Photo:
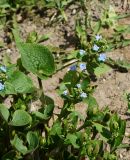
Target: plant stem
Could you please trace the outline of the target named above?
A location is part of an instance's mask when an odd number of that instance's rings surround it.
[[[56,72],[57,72],[64,69],[65,68],[79,61],[80,60],[74,59],[71,60],[67,62],[61,67],[56,70]]]
[[[43,90],[43,88],[42,81],[38,76],[38,81],[40,90],[44,91]]]

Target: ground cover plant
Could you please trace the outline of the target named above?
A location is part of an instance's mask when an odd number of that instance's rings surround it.
[[[126,123],[116,112],[112,112],[108,106],[101,110],[96,100],[93,95],[97,86],[92,84],[92,82],[97,80],[98,77],[112,69],[115,69],[121,72],[127,72],[130,66],[128,61],[117,60],[116,61],[108,57],[106,52],[129,45],[130,41],[128,38],[126,40],[124,35],[129,33],[129,25],[119,25],[118,20],[128,16],[130,14],[117,15],[116,13],[108,1],[98,1],[104,6],[100,13],[98,18],[93,17],[89,5],[89,1],[82,0],[78,1],[67,0],[63,1],[58,0],[42,1],[28,1],[1,1],[0,7],[2,11],[1,19],[8,29],[10,27],[11,32],[10,41],[14,40],[20,56],[17,60],[16,64],[12,64],[7,58],[0,66],[0,117],[1,121],[0,138],[0,156],[2,160],[28,159],[43,160],[82,160],[86,159],[95,160],[115,160],[120,159],[116,151],[122,148],[129,148],[129,144],[123,143],[123,139],[125,135]],[[26,10],[30,13],[33,8],[38,8],[42,3],[43,9],[56,9],[56,13],[51,18],[52,23],[66,22],[68,18],[65,11],[68,6],[74,4],[76,2],[83,15],[82,17],[77,16],[75,23],[75,34],[77,42],[74,49],[69,52],[63,49],[59,48],[58,49],[51,45],[42,45],[41,42],[46,40],[50,37],[46,35],[40,35],[35,31],[29,33],[26,39],[22,38],[17,20],[17,13],[19,9],[22,12]],[[42,81],[44,79],[52,78],[52,75],[67,67],[68,69],[59,85],[57,89],[58,94],[63,98],[63,106],[59,108],[60,111],[56,113],[54,111],[56,106],[53,99],[45,94]],[[76,104],[81,102],[85,103],[86,108],[83,115],[76,108]],[[31,110],[32,103],[39,100],[40,108],[35,111]],[[111,33],[108,37],[103,34],[104,30],[113,28]],[[38,86],[35,86],[31,76],[32,73],[37,80]],[[5,101],[10,98],[10,107],[7,107]],[[129,106],[129,93],[127,97]],[[63,53],[58,56],[59,52]],[[8,13],[10,15],[8,20]]]

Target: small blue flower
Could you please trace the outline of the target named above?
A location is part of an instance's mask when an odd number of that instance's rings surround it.
[[[81,98],[86,98],[87,96],[88,95],[84,92],[83,91],[80,95]]]
[[[81,56],[85,55],[86,51],[81,49],[79,50],[80,56]]]
[[[0,91],[4,90],[5,87],[4,84],[3,85],[0,81]]]
[[[74,71],[77,69],[76,65],[74,65],[70,67],[69,70]]]
[[[1,71],[6,73],[7,69],[5,66],[1,66],[0,69]]]
[[[96,35],[95,37],[97,41],[101,40],[102,38],[102,36],[100,35]]]
[[[107,58],[105,53],[101,53],[98,58],[99,61],[103,61],[103,63],[106,59]]]
[[[86,69],[86,64],[82,63],[80,65],[80,70],[82,71]]]
[[[77,84],[77,86],[76,84],[77,88],[81,88],[81,84]]]
[[[68,93],[68,91],[66,90],[62,92],[64,93],[62,94],[67,95]]]
[[[95,44],[94,43],[93,49],[94,51],[98,51],[99,49],[99,47]]]

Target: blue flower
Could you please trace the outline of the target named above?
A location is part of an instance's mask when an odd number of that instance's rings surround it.
[[[80,56],[81,56],[85,55],[86,51],[81,49],[79,50]]]
[[[62,94],[67,95],[68,93],[68,91],[66,90],[62,92],[64,93]]]
[[[106,59],[107,58],[105,53],[101,53],[98,58],[99,61],[103,61],[103,63]]]
[[[102,36],[100,35],[96,35],[95,37],[98,42],[100,39],[102,39]]]
[[[0,91],[4,90],[5,87],[4,84],[3,85],[0,81]]]
[[[82,71],[86,69],[86,64],[82,63],[80,65],[80,70]]]
[[[86,98],[87,96],[88,95],[84,92],[83,91],[80,95],[81,98]]]
[[[69,70],[74,71],[75,71],[77,67],[75,66],[77,65],[74,65],[70,67]]]
[[[94,51],[98,51],[99,49],[99,47],[95,44],[94,43],[93,49]]]
[[[4,66],[1,66],[0,69],[2,72],[6,72],[7,70],[8,69]]]
[[[76,84],[77,88],[81,88],[81,84],[77,84],[77,86]]]

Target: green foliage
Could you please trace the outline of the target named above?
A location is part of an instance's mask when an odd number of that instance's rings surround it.
[[[106,73],[111,70],[111,69],[112,68],[107,65],[103,63],[101,63],[97,68],[96,67],[94,72],[97,77],[102,75],[102,74]]]
[[[17,47],[21,55],[21,59],[23,67],[28,71],[33,73],[37,75],[38,77],[43,78],[45,77],[43,76],[48,76],[53,74],[55,70],[55,68],[54,59],[52,54],[48,48],[42,45],[30,43],[23,43],[21,39],[19,38],[19,34],[17,29],[16,29],[12,31],[14,32],[13,33],[16,41]]]
[[[26,93],[29,93],[35,90],[34,89],[34,88],[32,80],[23,73],[19,71],[14,71],[11,76],[12,77],[8,77],[8,79],[5,83],[5,94],[9,94],[24,93],[22,94]]]
[[[13,119],[11,120],[10,125],[15,126],[24,126],[30,123],[31,123],[32,119],[30,115],[25,111],[21,110],[16,110],[13,115]]]
[[[48,48],[45,47],[40,45],[37,45],[29,43],[19,43],[18,48],[20,52],[21,56],[22,63],[25,68],[29,71],[33,73],[39,75],[37,76],[42,77],[43,75],[47,75],[48,76],[54,73],[55,69],[54,60],[52,55]]]

